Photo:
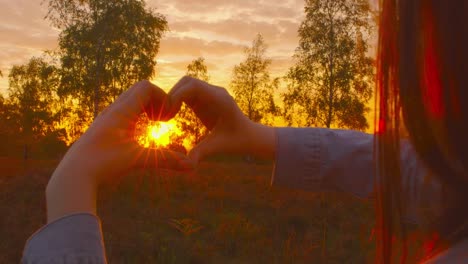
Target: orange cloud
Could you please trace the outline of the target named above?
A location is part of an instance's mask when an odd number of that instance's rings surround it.
[[[216,0],[175,0],[171,1],[157,0],[147,0],[147,6],[166,16],[171,30],[161,41],[160,51],[157,57],[158,63],[155,79],[169,85],[185,74],[186,65],[199,56],[205,57],[213,81],[220,85],[227,86],[230,78],[233,66],[243,60],[243,48],[250,44],[257,33],[262,33],[269,47],[267,55],[274,58],[272,69],[277,72],[282,71],[282,66],[286,67],[297,45],[297,29],[303,15],[303,0],[268,1],[264,0],[255,1],[245,0],[228,1]],[[57,41],[58,31],[50,26],[49,22],[43,19],[47,12],[47,1],[42,6],[40,1],[16,0],[3,3],[0,12],[0,69],[4,75],[0,80],[0,92],[5,92],[7,88],[7,79],[8,71],[12,65],[25,63],[32,56],[38,56],[45,50],[57,48]]]
[[[58,33],[54,28],[50,27],[49,23],[43,19],[46,13],[46,6],[42,6],[39,1],[18,0],[14,1],[3,1],[0,11],[0,68],[4,77],[0,79],[0,93],[5,93],[8,86],[7,77],[12,65],[22,64],[27,62],[33,56],[40,56],[44,50],[53,49],[57,46],[57,37]]]
[[[206,54],[215,55],[222,55],[241,52],[243,49],[243,45],[235,44],[231,42],[215,40],[211,41],[204,40],[200,38],[186,37],[178,37],[167,37],[162,40],[160,50],[161,54],[170,55],[168,54],[175,55],[206,56]]]

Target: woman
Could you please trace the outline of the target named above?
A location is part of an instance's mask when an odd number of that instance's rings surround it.
[[[182,78],[167,95],[149,82],[141,82],[132,87],[98,117],[90,128],[68,152],[52,176],[46,190],[48,224],[28,240],[23,257],[23,263],[60,263],[73,262],[102,263],[106,261],[99,221],[96,215],[96,194],[98,185],[137,166],[164,166],[176,169],[188,169],[207,156],[218,153],[240,153],[256,155],[276,160],[272,184],[315,191],[339,189],[365,198],[377,193],[377,263],[386,263],[411,261],[405,250],[405,243],[400,250],[395,250],[394,238],[405,241],[404,221],[426,223],[438,235],[422,261],[426,263],[468,263],[468,212],[467,208],[468,168],[468,78],[465,65],[468,61],[468,28],[465,21],[468,16],[468,4],[463,1],[407,1],[383,0],[381,14],[378,67],[378,124],[375,136],[353,131],[312,128],[273,128],[254,123],[245,117],[225,89],[188,77]],[[168,152],[146,152],[136,145],[129,133],[136,116],[150,106],[160,119],[170,118],[179,110],[182,102],[187,103],[211,131],[210,135],[189,153],[188,158]],[[409,133],[410,142],[399,139],[400,111]],[[419,208],[424,201],[429,207],[429,216],[421,214]]]

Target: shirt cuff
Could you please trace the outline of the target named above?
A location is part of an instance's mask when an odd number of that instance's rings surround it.
[[[81,261],[88,263],[106,263],[106,259],[105,254],[100,221],[98,217],[89,213],[79,213],[67,215],[48,224],[37,231],[27,242],[23,254],[23,263],[77,263]]]
[[[322,161],[321,130],[317,128],[297,128],[286,127],[282,128],[276,128],[277,141],[276,144],[276,158],[272,180],[272,185],[278,185],[291,188],[296,188],[311,191],[319,191],[323,190],[323,182],[321,170],[323,161]]]

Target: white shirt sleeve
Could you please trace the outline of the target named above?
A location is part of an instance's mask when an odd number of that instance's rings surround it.
[[[372,198],[374,193],[374,166],[373,153],[374,135],[368,134],[356,131],[315,128],[277,128],[277,143],[275,167],[272,179],[272,184],[312,191],[339,191],[349,193],[362,198]],[[442,190],[438,181],[429,175],[428,171],[419,160],[409,142],[403,141],[401,148],[401,165],[404,196],[407,203],[407,211],[404,215],[405,221],[414,223],[425,224],[441,212]]]
[[[31,237],[27,242],[23,252],[22,263],[27,264],[43,264],[47,263],[66,264],[86,263],[93,264],[98,264],[107,263],[99,218],[93,214],[85,213],[67,215],[48,224],[35,233]]]

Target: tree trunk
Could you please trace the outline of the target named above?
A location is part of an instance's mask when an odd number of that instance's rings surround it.
[[[102,38],[99,38],[97,46],[96,63],[96,72],[95,79],[94,96],[93,119],[95,119],[99,113],[100,111],[100,100],[101,100],[100,96],[100,92],[101,80],[100,82],[101,75],[102,61],[101,57],[102,45]]]
[[[334,34],[333,19],[334,18],[330,17],[330,40],[331,46],[329,58],[329,86],[328,111],[326,121],[326,127],[330,129],[333,117],[333,105],[334,79],[334,73],[333,75],[334,67],[334,57],[333,59],[334,53]]]
[[[252,120],[253,120],[253,116],[252,118],[253,112],[253,106],[252,104],[254,99],[253,96],[256,88],[255,79],[256,71],[256,67],[254,66],[251,73],[250,80],[250,93],[248,107],[248,111],[249,119]]]
[[[330,68],[330,74],[329,87],[328,110],[326,122],[326,127],[330,129],[331,125],[333,117],[333,98],[334,87],[333,72],[333,60],[331,57]]]
[[[94,96],[93,113],[93,119],[95,119],[99,113],[99,83],[97,80],[96,83],[94,90]],[[95,77],[98,77],[98,73],[97,76]]]

